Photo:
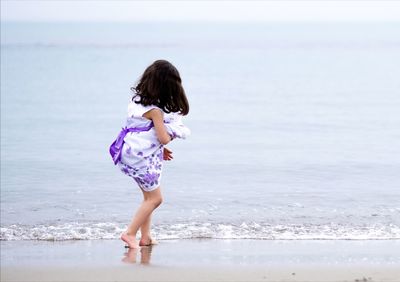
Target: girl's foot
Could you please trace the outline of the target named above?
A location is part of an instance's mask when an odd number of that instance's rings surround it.
[[[157,245],[158,243],[159,242],[154,239],[150,238],[142,238],[139,243],[139,246],[148,246]]]
[[[138,248],[139,248],[139,244],[138,246],[135,236],[127,234],[125,231],[121,236],[121,240],[122,240],[126,243],[128,247],[133,249]]]

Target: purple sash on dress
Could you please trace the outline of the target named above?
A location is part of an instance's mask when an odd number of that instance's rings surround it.
[[[115,165],[120,161],[121,157],[122,149],[124,142],[124,138],[128,132],[141,132],[150,130],[153,126],[152,122],[149,126],[145,127],[140,127],[130,128],[124,127],[120,132],[115,141],[110,145],[109,152],[113,160]]]

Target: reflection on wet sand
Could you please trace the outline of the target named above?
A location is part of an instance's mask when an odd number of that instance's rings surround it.
[[[152,246],[147,246],[145,247],[141,247],[140,250],[140,264],[146,265],[150,264],[151,254],[152,250]],[[121,260],[126,263],[135,264],[137,261],[137,253],[139,250],[140,249],[132,248],[128,248],[126,252],[124,254],[124,258]]]

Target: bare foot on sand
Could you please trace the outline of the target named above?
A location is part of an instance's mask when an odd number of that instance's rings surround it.
[[[158,243],[159,242],[154,239],[150,238],[142,238],[139,243],[139,246],[148,246],[157,245]]]
[[[138,246],[137,241],[135,237],[135,236],[127,234],[125,231],[121,236],[121,240],[122,240],[126,243],[128,247],[133,249],[135,248],[139,248],[139,244]]]

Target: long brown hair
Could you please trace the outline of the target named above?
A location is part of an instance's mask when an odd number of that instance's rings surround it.
[[[178,112],[183,115],[187,115],[189,111],[189,104],[183,88],[180,75],[177,69],[169,62],[165,60],[157,60],[149,66],[146,69],[140,79],[136,87],[131,87],[131,90],[135,92],[135,94],[132,99],[139,96],[139,100],[134,102],[144,105],[144,106],[153,105],[157,106],[167,113],[174,112]]]

